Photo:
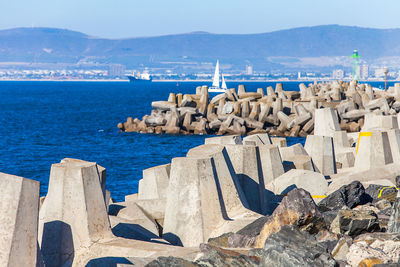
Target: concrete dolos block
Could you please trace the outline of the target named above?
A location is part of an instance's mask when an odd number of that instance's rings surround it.
[[[307,170],[301,170],[293,169],[278,177],[266,186],[266,189],[270,190],[275,194],[282,195],[286,194],[290,191],[295,188],[302,188],[310,193],[316,201],[321,200],[328,190],[328,182],[322,174],[315,172]]]
[[[222,221],[224,216],[228,217],[227,213],[223,214],[219,200],[219,196],[221,188],[216,189],[214,179],[212,162],[211,158],[206,159],[186,158],[173,158],[172,163],[170,185],[167,198],[166,211],[164,222],[163,238],[174,244],[178,244],[186,246],[195,246],[207,240],[213,230],[214,225],[218,225]]]
[[[53,164],[51,169],[48,193],[39,213],[39,235],[38,239],[46,266],[85,266],[91,259],[103,257],[150,257],[155,255],[162,256],[183,256],[197,251],[197,249],[189,249],[147,242],[116,237],[112,234],[109,220],[101,188],[98,164],[81,161],[64,161],[57,164]]]
[[[372,169],[384,165],[388,164],[393,163],[393,160],[388,134],[387,132],[379,131],[374,131],[370,132],[361,132],[360,131],[356,150],[356,154],[354,168],[358,170],[363,170]]]
[[[185,246],[193,246],[197,247],[200,243],[206,242],[208,238],[218,236],[224,233],[237,231],[253,220],[261,216],[247,209],[248,204],[224,147],[219,145],[204,145],[190,150],[186,158],[173,158],[171,166],[170,182],[168,190],[163,232],[163,238],[174,244],[181,244]]]
[[[57,164],[53,164],[51,168],[48,193],[44,202],[40,210],[39,219],[39,244],[41,247],[46,266],[60,266],[68,261],[71,265],[73,260],[74,250],[84,247],[89,247],[92,242],[96,242],[102,239],[113,237],[111,231],[109,222],[99,180],[99,175],[97,164],[88,162],[78,161],[64,161]]]
[[[241,135],[228,135],[230,136],[225,136],[206,138],[205,140],[205,144],[242,144],[242,140],[240,136]]]
[[[331,108],[324,108],[322,109],[316,109],[315,112],[314,133],[315,135],[324,136],[328,136],[333,137],[334,132],[336,131],[340,131],[340,127],[336,110],[335,110]]]
[[[169,181],[170,168],[170,164],[165,164],[167,165],[162,165],[143,170],[143,178],[139,182],[138,199],[157,199],[166,198],[166,193]]]
[[[333,138],[326,136],[308,135],[305,144],[305,149],[311,157],[314,164],[315,170],[321,173],[325,176],[331,175],[336,173],[336,164],[334,151],[333,144]]]
[[[256,144],[254,145],[259,145],[272,144],[271,140],[268,134],[266,133],[262,134],[256,134],[244,137],[243,139],[243,143],[249,142],[253,142]]]
[[[0,248],[0,266],[36,266],[37,262],[37,232],[39,205],[39,194],[40,186],[39,182],[16,176],[0,173],[0,186],[2,189],[0,196]]]
[[[249,146],[245,145],[241,146],[229,145],[224,146],[228,152],[229,158],[232,163],[234,170],[238,177],[242,188],[249,204],[250,209],[259,213],[265,214],[266,210],[265,195],[265,184],[273,180],[284,172],[282,163],[278,148],[276,145],[271,145]]]

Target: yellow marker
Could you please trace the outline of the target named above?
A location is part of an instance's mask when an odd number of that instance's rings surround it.
[[[311,195],[313,199],[314,198],[325,198],[328,196],[324,195]],[[284,197],[288,195],[285,194],[283,195],[279,195]]]
[[[380,191],[378,195],[378,198],[380,198],[383,192],[383,190],[390,188],[392,188],[392,187],[396,189],[398,192],[399,190],[400,189],[394,186],[386,186],[388,187],[383,187]]]
[[[361,137],[366,136],[364,137],[368,137],[372,136],[372,133],[370,132],[361,132],[360,131],[359,136],[357,141],[356,154],[358,153],[359,144]]]

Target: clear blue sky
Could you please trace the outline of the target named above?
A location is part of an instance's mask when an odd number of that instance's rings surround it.
[[[296,27],[329,24],[352,25],[365,27],[384,28],[400,28],[400,0],[233,0],[106,0],[0,0],[0,29],[5,29],[17,27],[53,27],[70,29],[101,37],[116,38],[159,35],[197,31],[206,31],[214,33],[254,33],[267,32]]]

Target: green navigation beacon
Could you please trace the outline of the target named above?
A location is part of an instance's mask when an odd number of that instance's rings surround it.
[[[353,60],[352,76],[352,80],[357,80],[357,82],[360,78],[360,57],[357,50],[354,50],[352,55],[351,57]]]

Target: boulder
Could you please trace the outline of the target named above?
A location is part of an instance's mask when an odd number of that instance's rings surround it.
[[[326,248],[317,242],[314,237],[307,233],[299,230],[296,226],[284,226],[280,231],[271,235],[265,242],[262,260],[259,266],[267,267],[272,266],[279,266],[296,267],[300,266],[309,267],[320,267],[337,266],[336,262],[328,252]]]
[[[336,217],[333,221],[330,226],[330,230],[334,233],[340,234],[344,234],[352,237],[359,235],[366,232],[379,231],[379,224],[377,220],[377,215],[373,212],[369,210],[339,210],[339,211]]]
[[[387,232],[392,233],[400,233],[400,198],[396,198],[392,207],[391,212],[390,218],[388,224]]]
[[[366,233],[355,238],[352,245],[350,247],[346,257],[347,261],[350,266],[360,266],[359,264],[366,259],[378,259],[385,263],[380,266],[399,266],[400,256],[400,238],[399,234],[375,233]],[[372,265],[374,266],[378,266],[380,265]]]
[[[351,209],[358,205],[362,205],[370,201],[371,199],[365,192],[363,185],[358,181],[353,182],[343,186],[339,189],[330,194],[325,198],[318,203],[319,210],[322,212],[335,210],[339,210],[345,206]]]
[[[385,199],[393,203],[397,195],[398,191],[395,186],[386,186],[375,184],[371,184],[366,188],[365,192],[368,196],[369,195],[373,202],[375,203],[383,199]]]
[[[313,200],[308,192],[302,189],[295,189],[289,192],[265,223],[253,246],[257,248],[262,248],[265,242],[270,238],[271,234],[278,232],[284,225],[295,225],[311,233],[315,233],[325,226],[323,218]]]
[[[195,266],[236,266],[251,267],[255,267],[259,266],[260,261],[260,257],[252,256],[248,256],[240,253],[236,251],[221,248],[208,244],[201,244],[200,249],[203,254],[204,255],[194,262],[199,265]]]

